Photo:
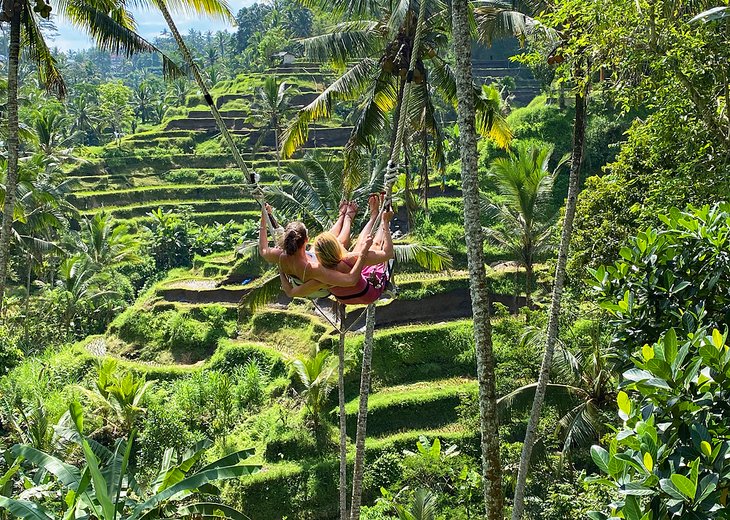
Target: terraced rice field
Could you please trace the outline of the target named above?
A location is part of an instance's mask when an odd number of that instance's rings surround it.
[[[307,354],[313,347],[332,348],[334,339],[332,326],[310,302],[292,303],[282,297],[277,305],[257,314],[237,316],[237,304],[250,287],[250,282],[223,284],[236,257],[231,251],[197,259],[188,273],[177,272],[153,288],[113,323],[105,337],[92,338],[80,346],[79,357],[109,353],[124,357],[126,365],[152,379],[177,379],[208,368],[226,369],[243,359],[257,358],[270,372],[293,377],[286,367],[293,358]],[[458,443],[464,451],[477,450],[478,436],[459,422],[459,406],[472,398],[476,390],[470,304],[466,271],[431,273],[417,271],[396,278],[403,297],[378,303],[369,418],[369,438],[365,446],[368,464],[384,453],[413,448],[420,435],[441,438],[444,443]],[[174,152],[168,156],[144,157],[114,157],[85,164],[70,174],[76,182],[71,200],[84,216],[103,210],[134,225],[145,224],[152,210],[189,208],[194,221],[202,223],[233,221],[240,224],[258,219],[257,206],[239,182],[230,182],[232,166],[230,156]],[[336,458],[313,458],[309,443],[299,435],[279,444],[267,444],[258,455],[266,461],[266,470],[235,485],[244,513],[253,519],[268,520],[266,513],[274,503],[280,516],[297,513],[296,495],[310,496],[308,506],[324,512],[336,510],[336,486],[312,490],[310,475],[324,472],[333,484],[337,478]],[[212,308],[223,309],[225,319],[238,325],[227,335],[192,352],[178,346],[150,348],[154,340],[140,332],[142,325],[168,319],[170,312],[192,317],[204,326]],[[135,149],[178,140],[197,143],[213,138],[204,113],[192,112],[189,117],[151,136],[130,136],[123,145]],[[351,331],[347,339],[347,352],[355,361],[346,374],[348,434],[354,436],[363,334]],[[265,147],[249,158],[267,182],[274,182],[273,152]],[[518,338],[497,332],[496,338],[504,346],[501,360],[509,362]],[[515,312],[525,302],[510,295],[494,295],[494,299]],[[457,215],[460,211],[459,199],[452,194],[439,202]],[[524,374],[510,373],[511,385],[535,376],[527,366]],[[227,119],[235,129],[240,123],[242,114],[232,110]],[[338,140],[322,141],[318,145],[337,153]],[[218,94],[223,106],[241,93]],[[328,129],[326,135],[348,135],[348,128]],[[365,501],[372,500],[374,490],[366,490]],[[361,313],[352,308],[350,321]],[[279,489],[275,496],[263,490]],[[360,324],[348,322],[356,332]]]

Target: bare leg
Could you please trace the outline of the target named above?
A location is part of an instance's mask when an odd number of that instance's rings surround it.
[[[359,248],[360,244],[366,237],[371,235],[373,227],[377,218],[379,207],[379,197],[372,194],[368,201],[370,208],[370,219],[363,228],[360,234],[356,243],[356,249]]]
[[[347,207],[341,230],[338,235],[338,239],[345,249],[349,249],[350,245],[351,237],[351,231],[352,223],[356,214],[358,209],[356,203],[350,202]]]
[[[348,207],[346,200],[340,204],[339,215],[337,220],[329,231],[331,233],[337,236],[339,236],[341,232],[344,222],[344,218]]]
[[[389,259],[394,258],[394,250],[390,226],[393,215],[392,208],[387,211],[383,211],[383,215],[382,222],[379,233],[382,232],[382,243],[381,245],[382,249],[387,255]]]

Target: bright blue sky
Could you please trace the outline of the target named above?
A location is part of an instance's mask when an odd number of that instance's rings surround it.
[[[86,36],[74,27],[61,20],[56,20],[59,35],[49,44],[53,47],[57,47],[62,50],[81,49],[91,47],[92,43]],[[180,30],[184,35],[191,27],[204,32],[208,30],[227,30],[232,31],[236,28],[219,21],[212,21],[203,17],[191,17],[173,13],[176,22]],[[146,38],[150,39],[160,34],[166,26],[163,18],[159,13],[151,11],[135,11],[134,15],[139,27],[139,32]],[[241,7],[253,4],[257,0],[229,0],[230,9],[235,15]]]

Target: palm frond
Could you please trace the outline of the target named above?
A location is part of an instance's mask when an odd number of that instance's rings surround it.
[[[500,94],[495,88],[486,86],[481,89],[474,84],[476,118],[475,123],[477,132],[482,136],[492,139],[499,146],[505,148],[509,145],[512,137],[511,131],[502,112],[502,104]],[[449,64],[440,58],[436,57],[432,60],[431,78],[433,84],[439,91],[445,101],[456,107],[458,102],[455,77]]]
[[[168,78],[172,79],[185,76],[185,72],[171,59],[162,51],[135,31],[136,25],[133,19],[125,9],[119,7],[106,11],[103,4],[89,0],[61,0],[59,4],[62,13],[73,25],[86,31],[100,48],[116,54],[122,54],[128,57],[138,53],[156,53],[162,58],[163,66],[163,74]]]
[[[596,406],[590,401],[579,404],[559,420],[557,432],[558,436],[564,438],[563,449],[563,455],[570,453],[573,449],[581,447],[587,447],[597,441],[603,428],[603,424],[600,418],[600,413]]]
[[[39,78],[41,83],[48,92],[55,94],[58,98],[63,98],[66,93],[66,86],[56,61],[46,43],[45,39],[37,22],[36,15],[29,10],[28,15],[24,19],[21,47],[28,58],[34,62],[38,70]]]
[[[281,292],[281,283],[278,270],[271,270],[259,279],[251,290],[242,297],[239,306],[247,307],[251,312],[255,312],[270,303],[276,300]]]
[[[348,62],[369,57],[378,52],[383,47],[384,36],[381,24],[377,21],[365,20],[354,20],[340,23],[331,28],[327,33],[299,40],[304,48],[304,54],[308,59],[318,62],[330,62],[339,67],[345,67]]]
[[[380,15],[380,6],[377,0],[299,0],[299,3],[305,7],[314,8],[324,13],[331,13],[335,16],[341,16],[348,19],[359,18],[371,15]]]
[[[511,417],[520,415],[530,410],[534,399],[537,383],[533,383],[521,387],[498,399],[497,405],[500,422],[507,422]],[[545,397],[546,401],[555,406],[563,413],[572,408],[576,398],[582,397],[586,393],[580,388],[568,385],[556,384],[548,384]]]
[[[378,137],[382,135],[389,125],[388,113],[394,109],[398,102],[398,88],[391,75],[381,73],[361,107],[360,113],[355,124],[350,137],[345,147],[345,178],[343,182],[346,193],[350,193],[362,180],[362,168],[350,167],[358,164],[357,156],[361,149],[371,150],[376,145]]]
[[[531,27],[535,24],[534,20],[526,14],[514,9],[511,3],[495,1],[479,2],[474,7],[477,34],[479,39],[491,46],[493,41],[504,38],[515,37],[522,43],[526,39]]]
[[[415,242],[413,243],[398,243],[394,244],[394,252],[397,263],[415,263],[424,268],[433,271],[440,271],[448,269],[452,266],[452,259],[448,251],[444,246],[436,245],[428,245]]]
[[[229,4],[226,0],[155,0],[160,2],[164,1],[165,5],[171,10],[186,15],[199,17],[202,14],[207,16],[215,20],[231,23],[235,21],[234,17]],[[145,0],[132,0],[132,2],[141,2],[144,6]]]
[[[300,110],[295,118],[282,135],[282,157],[288,158],[299,148],[305,144],[308,138],[309,124],[319,119],[331,117],[333,102],[357,99],[370,85],[379,69],[376,62],[370,58],[366,58],[351,68],[322,92],[319,96],[308,105]]]

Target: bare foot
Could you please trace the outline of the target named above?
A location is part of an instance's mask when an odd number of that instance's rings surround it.
[[[349,206],[349,201],[344,200],[340,203],[339,210],[339,214],[342,215],[347,213]]]
[[[346,215],[353,219],[357,213],[358,209],[358,205],[354,202],[350,201],[347,208]]]
[[[380,200],[378,194],[371,194],[368,200],[369,209],[372,216],[376,215],[380,208]]]

